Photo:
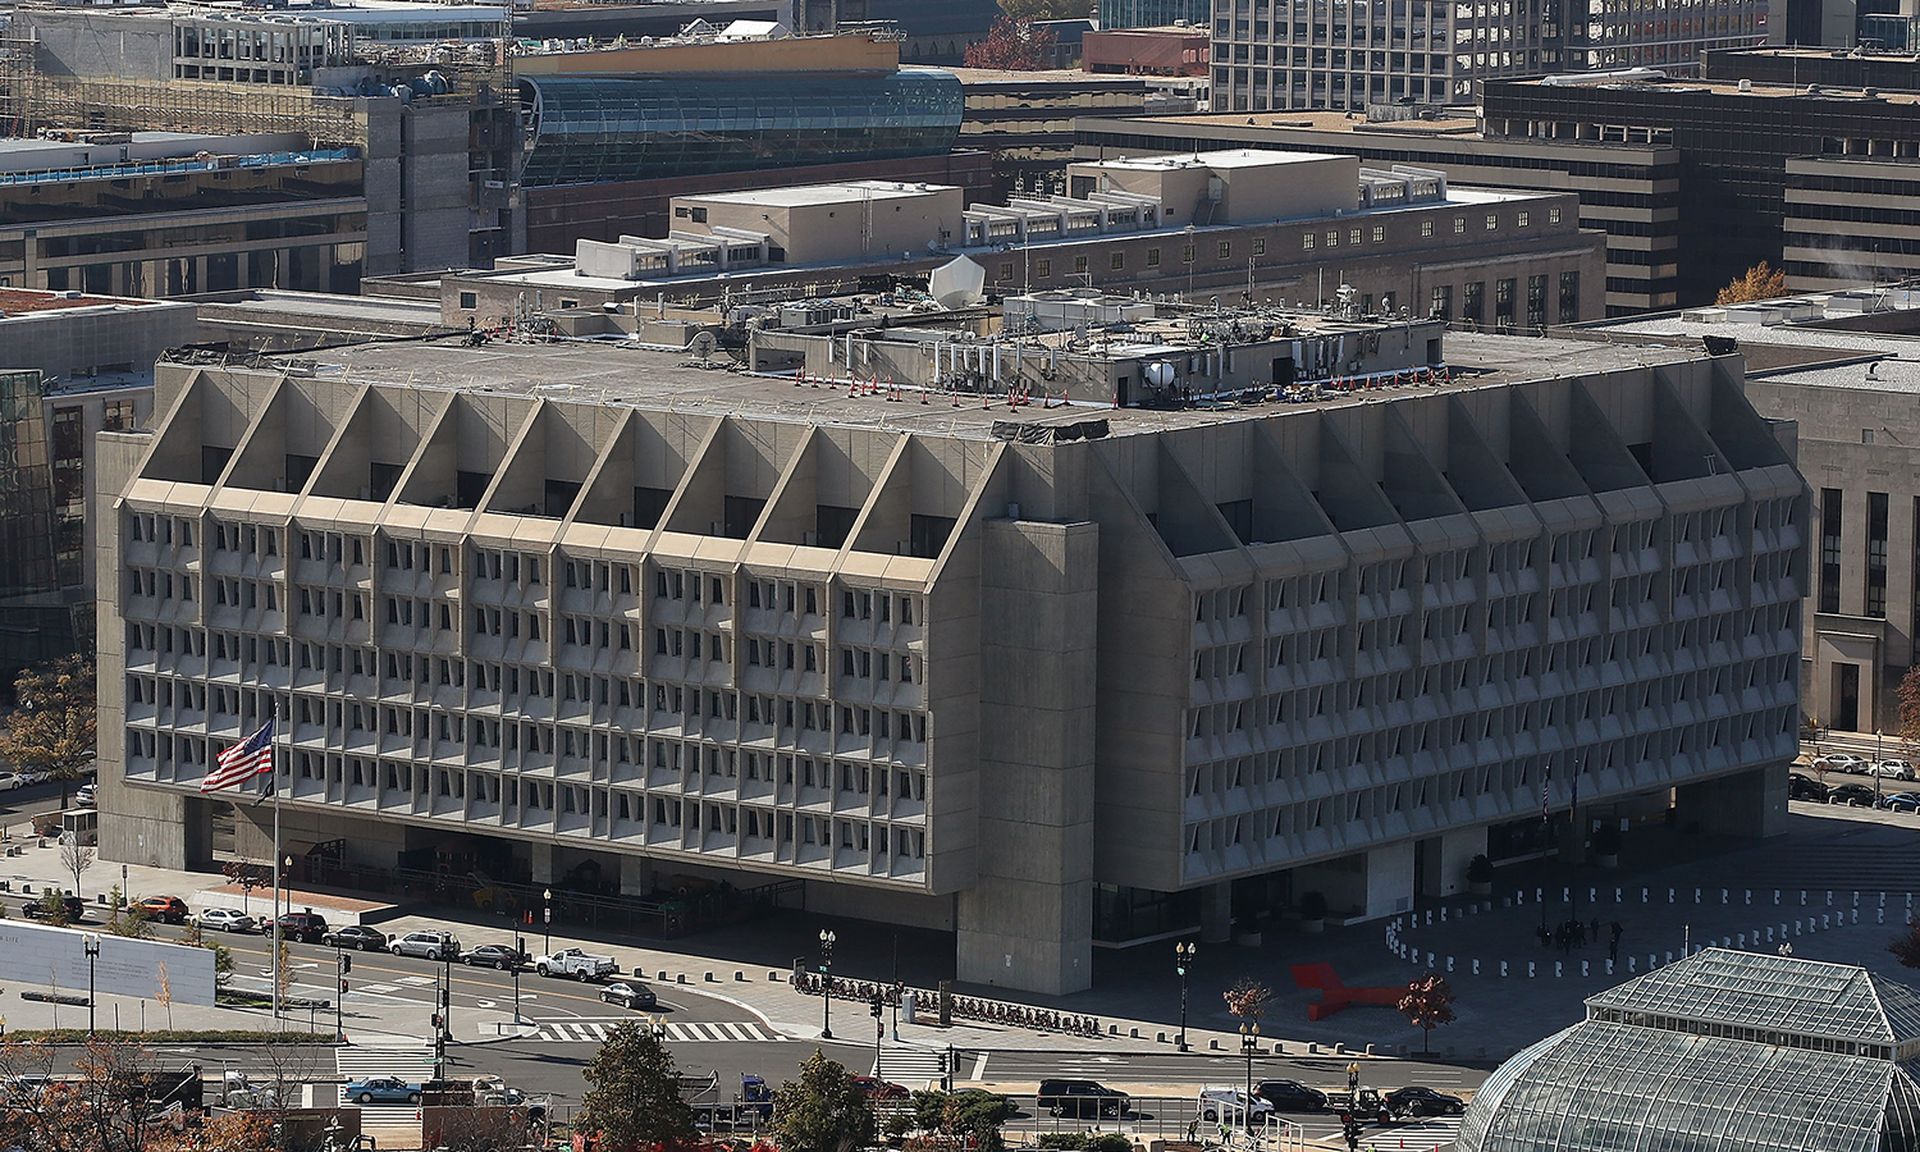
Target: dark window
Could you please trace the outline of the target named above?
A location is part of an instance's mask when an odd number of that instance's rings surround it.
[[[1547,279],[1546,275],[1533,275],[1528,277],[1527,294],[1527,324],[1529,328],[1537,329],[1545,327],[1547,320],[1546,289]]]
[[[1466,282],[1463,291],[1462,319],[1469,322],[1477,328],[1484,320],[1484,282]]]
[[[1559,317],[1561,324],[1576,323],[1580,318],[1579,295],[1579,271],[1565,271],[1560,274],[1559,283]]]
[[[817,504],[816,533],[818,546],[825,548],[838,549],[845,544],[858,514],[858,508]]]
[[[634,491],[632,527],[649,529],[656,527],[672,495],[671,490],[636,486]]]
[[[923,558],[937,558],[957,522],[956,518],[914,514],[910,518],[910,532],[909,549],[912,556]]]
[[[757,522],[766,503],[764,499],[745,497],[728,496],[724,498],[722,535],[736,539],[745,539]]]
[[[1886,614],[1886,587],[1888,531],[1888,494],[1879,492],[1868,492],[1866,562],[1865,615],[1884,618]]]
[[[1836,489],[1822,488],[1820,504],[1821,524],[1821,566],[1819,596],[1819,612],[1836,613],[1840,610],[1842,511],[1842,492]]]
[[[1505,329],[1513,327],[1515,317],[1515,296],[1516,280],[1512,278],[1504,278],[1496,281],[1495,323],[1497,328]]]

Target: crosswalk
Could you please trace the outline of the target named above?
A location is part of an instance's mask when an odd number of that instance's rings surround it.
[[[872,1073],[877,1078],[915,1089],[926,1088],[929,1083],[943,1081],[946,1072],[945,1054],[939,1050],[904,1046],[894,1046],[881,1049],[876,1058]]]
[[[1382,1131],[1383,1139],[1371,1139],[1363,1141],[1363,1145],[1412,1152],[1429,1152],[1450,1147],[1458,1138],[1461,1125],[1461,1116],[1427,1118],[1396,1125]]]
[[[747,1021],[714,1022],[675,1022],[664,1023],[665,1039],[668,1044],[711,1042],[734,1043],[744,1042],[757,1043],[778,1042],[780,1037],[768,1031],[757,1022]],[[535,1040],[560,1043],[602,1043],[621,1020],[549,1020],[539,1022]]]
[[[431,1079],[435,1070],[432,1044],[423,1042],[397,1040],[384,1043],[359,1044],[335,1049],[336,1069],[341,1080],[340,1103],[350,1104],[345,1095],[345,1083],[373,1076],[394,1076],[415,1084]],[[377,1147],[417,1147],[421,1137],[420,1111],[417,1105],[399,1103],[355,1105],[361,1112],[361,1132],[374,1138]]]

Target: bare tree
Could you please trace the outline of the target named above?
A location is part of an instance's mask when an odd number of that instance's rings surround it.
[[[157,988],[154,998],[166,1011],[168,1031],[172,1031],[171,1007],[174,1001],[167,966],[164,961],[159,961],[156,968],[156,978]]]
[[[74,894],[80,897],[83,873],[93,865],[97,854],[94,848],[81,844],[75,834],[70,832],[61,834],[59,858],[65,872],[74,878]]]

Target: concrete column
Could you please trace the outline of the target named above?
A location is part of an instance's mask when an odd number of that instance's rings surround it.
[[[1369,850],[1366,854],[1366,892],[1365,915],[1370,918],[1384,917],[1409,910],[1413,903],[1414,845],[1412,841],[1402,841]]]
[[[1202,923],[1201,928],[1201,938],[1203,942],[1218,943],[1228,942],[1231,938],[1231,882],[1217,882],[1200,890]]]
[[[1466,871],[1473,857],[1487,852],[1488,832],[1486,825],[1468,828],[1451,829],[1441,833],[1437,874],[1426,879],[1430,889],[1427,894],[1445,897],[1464,891],[1467,885]]]
[[[1787,763],[1782,763],[1701,782],[1682,785],[1675,789],[1675,816],[1682,828],[1697,823],[1703,833],[1749,837],[1774,837],[1786,832]]]
[[[957,898],[957,976],[964,981],[1056,995],[1083,990],[1091,984],[1094,719],[1097,643],[1093,605],[1097,592],[1098,526],[999,520],[986,523],[982,545],[978,879]]]
[[[643,896],[652,888],[654,881],[654,863],[650,858],[634,855],[621,855],[619,859],[620,865],[620,893],[627,896]],[[549,849],[549,866],[551,857]]]
[[[542,842],[534,842],[529,844],[531,874],[532,882],[538,884],[550,884],[553,880],[553,844]],[[623,863],[622,872],[623,882],[625,877],[625,867]]]

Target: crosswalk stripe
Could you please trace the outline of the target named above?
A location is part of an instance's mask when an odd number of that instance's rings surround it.
[[[944,1053],[936,1050],[904,1047],[885,1048],[876,1056],[872,1074],[879,1078],[914,1088],[923,1087],[929,1082],[943,1079],[946,1072]]]
[[[727,1042],[764,1043],[779,1041],[779,1037],[770,1033],[758,1023],[750,1021],[710,1022],[676,1022],[665,1023],[665,1038],[668,1043],[704,1043]],[[537,1040],[564,1043],[602,1043],[618,1022],[586,1020],[549,1020],[538,1023]]]

